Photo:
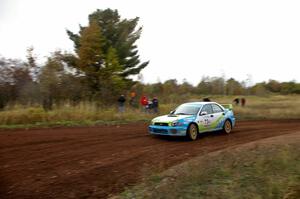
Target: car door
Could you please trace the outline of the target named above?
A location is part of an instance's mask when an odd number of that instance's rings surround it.
[[[211,124],[213,121],[213,112],[212,108],[210,104],[207,104],[203,106],[202,109],[199,114],[198,119],[198,123],[199,131],[200,133],[208,131],[211,129]]]
[[[222,128],[222,126],[224,118],[224,110],[217,104],[211,104],[212,109],[213,113],[211,119],[211,130],[217,130]]]

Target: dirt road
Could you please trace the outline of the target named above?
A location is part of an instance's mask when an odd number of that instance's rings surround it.
[[[69,128],[0,131],[0,198],[57,198],[105,198],[112,194],[120,192],[127,186],[132,185],[152,172],[156,172],[184,161],[195,156],[237,145],[279,135],[300,132],[300,120],[277,120],[273,121],[248,121],[238,122],[232,134],[226,135],[219,133],[201,134],[199,141],[189,142],[179,138],[169,138],[153,137],[147,134],[147,125],[141,123],[116,126]]]

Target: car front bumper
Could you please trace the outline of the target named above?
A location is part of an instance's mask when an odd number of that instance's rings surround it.
[[[177,136],[186,136],[187,127],[185,126],[178,126],[174,127],[166,126],[160,126],[150,125],[148,128],[150,134],[156,135],[160,135]]]

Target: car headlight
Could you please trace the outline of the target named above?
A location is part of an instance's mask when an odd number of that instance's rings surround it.
[[[174,120],[171,124],[171,126],[174,126],[172,127],[177,126],[182,126],[183,124],[183,122],[179,122],[177,119],[175,122]]]

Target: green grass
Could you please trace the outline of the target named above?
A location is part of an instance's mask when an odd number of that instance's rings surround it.
[[[130,188],[114,198],[133,198],[137,199],[142,198],[162,198],[166,199],[181,198],[189,198],[193,199],[198,198],[221,199],[225,198],[236,199],[275,199],[279,198],[292,199],[300,198],[300,138],[298,134],[297,139],[291,138],[288,142],[284,137],[271,142],[263,142],[256,144],[247,145],[232,149],[228,149],[223,151],[205,155],[171,168],[165,172],[148,177],[140,184]],[[282,139],[285,139],[285,143],[282,143]]]
[[[81,103],[75,107],[68,104],[53,108],[54,110],[46,112],[40,106],[33,107],[29,107],[17,105],[9,107],[5,110],[0,112],[0,128],[24,128],[41,127],[64,126],[80,126],[117,123],[124,123],[142,121],[147,122],[157,115],[166,114],[180,104],[160,104],[160,113],[156,115],[143,113],[140,109],[131,109],[127,108],[125,113],[121,114],[118,113],[116,107],[98,108],[94,103]],[[300,119],[300,95],[288,95],[286,96],[268,96],[264,97],[250,96],[246,96],[247,103],[246,107],[234,106],[234,111],[238,120],[253,119]],[[232,103],[232,100],[237,96],[211,96],[210,98],[214,101],[221,103]],[[199,96],[194,96],[189,99],[184,100],[186,101],[198,101],[204,97]]]

